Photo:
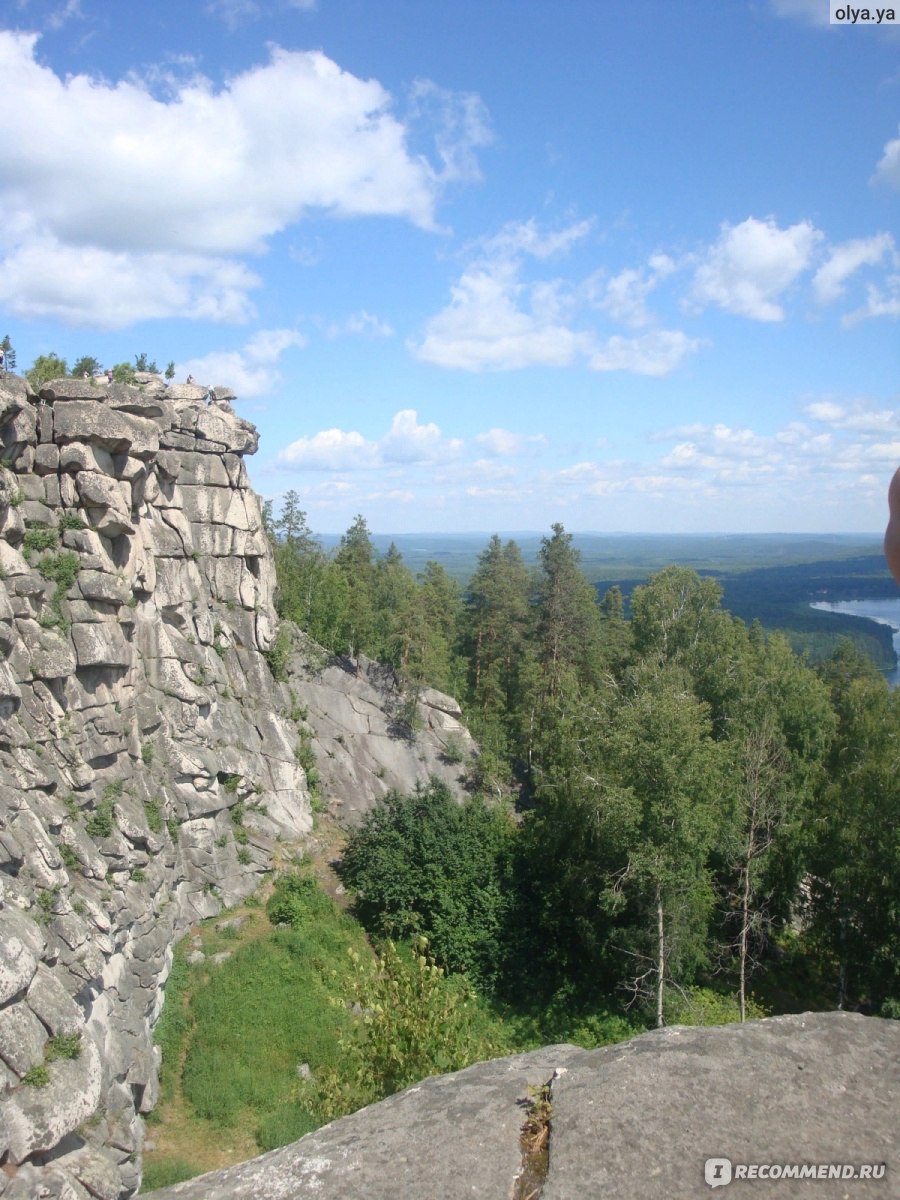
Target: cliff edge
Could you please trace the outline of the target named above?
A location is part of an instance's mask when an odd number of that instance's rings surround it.
[[[898,1197],[897,1114],[900,1103],[900,1023],[838,1012],[772,1018],[740,1025],[702,1028],[668,1027],[595,1052],[562,1045],[474,1066],[455,1074],[431,1079],[257,1159],[152,1193],[159,1200],[305,1200],[527,1200],[684,1200],[711,1194],[705,1172],[722,1187],[734,1176],[727,1193],[760,1199]],[[527,1174],[521,1139],[528,1095],[548,1087],[549,1150],[539,1172]],[[738,1166],[776,1167],[776,1171],[740,1180]],[[804,1165],[818,1174],[798,1176]],[[865,1166],[872,1177],[853,1176]],[[797,1178],[782,1169],[798,1167]]]

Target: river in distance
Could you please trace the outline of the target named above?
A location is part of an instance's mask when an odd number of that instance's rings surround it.
[[[893,645],[900,661],[900,599],[869,599],[832,602],[815,602],[810,605],[814,608],[865,618],[890,626],[893,632]],[[889,685],[892,689],[900,686],[900,664],[895,669],[884,673]]]

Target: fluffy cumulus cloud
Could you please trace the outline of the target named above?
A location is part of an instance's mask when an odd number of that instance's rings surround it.
[[[589,333],[570,328],[564,319],[565,299],[558,284],[529,285],[522,281],[519,264],[503,260],[476,264],[465,271],[457,284],[452,287],[450,304],[428,322],[423,340],[412,347],[418,359],[435,365],[473,371],[518,369],[533,366],[567,366],[592,347]]]
[[[35,59],[37,35],[0,32],[0,107],[4,113],[3,158],[0,168],[0,252],[2,300],[12,312],[115,327],[153,315],[203,316],[228,322],[247,318],[255,276],[239,259],[263,252],[270,237],[314,211],[343,216],[388,216],[433,230],[436,203],[446,180],[471,172],[475,145],[486,140],[485,122],[473,98],[458,102],[470,117],[450,116],[438,129],[437,165],[409,149],[409,129],[395,113],[391,95],[377,81],[358,79],[321,53],[272,49],[269,62],[238,74],[219,87],[199,76],[171,83],[164,98],[154,94],[152,82],[133,77],[113,82],[80,74],[62,79]],[[432,111],[458,103],[448,94],[432,98]]]
[[[416,358],[434,365],[472,371],[519,369],[529,367],[566,367],[581,361],[597,371],[619,370],[650,375],[666,375],[702,344],[681,332],[654,328],[656,320],[645,302],[652,291],[677,268],[675,262],[663,253],[652,256],[646,268],[627,268],[608,279],[601,269],[577,280],[541,273],[544,264],[563,258],[592,232],[593,221],[580,221],[558,230],[544,231],[534,220],[511,223],[476,247],[475,256],[452,287],[450,303],[427,322],[422,340],[408,343]],[[648,331],[635,337],[602,336],[597,327],[598,312],[618,323]]]
[[[709,248],[695,272],[689,300],[698,309],[713,305],[735,314],[766,322],[781,321],[785,314],[780,301],[787,290],[810,265],[823,236],[809,221],[803,221],[784,229],[779,228],[772,217],[764,221],[751,217],[736,226],[723,222],[719,239]]]
[[[283,467],[322,471],[357,471],[385,467],[440,463],[450,460],[459,453],[463,443],[458,439],[445,438],[435,423],[419,424],[416,410],[397,411],[386,434],[376,440],[366,439],[361,433],[333,428],[294,441],[278,454],[277,463]]]
[[[559,518],[572,528],[626,528],[755,530],[787,529],[874,530],[882,523],[886,485],[900,457],[900,411],[864,397],[808,396],[793,415],[774,428],[724,422],[702,422],[648,431],[644,447],[630,456],[621,454],[622,447],[602,445],[585,454],[585,446],[562,444],[550,436],[494,427],[461,439],[411,410],[399,411],[381,437],[367,437],[355,430],[327,429],[298,440],[278,457],[279,466],[301,472],[296,487],[311,513],[332,524],[349,521],[364,503],[396,520],[392,499],[414,507],[419,522],[435,520],[434,528],[482,528],[486,511],[497,528],[524,528]]]
[[[653,318],[647,307],[647,298],[658,285],[677,268],[675,262],[667,255],[659,254],[651,257],[647,270],[630,268],[623,270],[607,281],[598,305],[613,318],[633,327],[642,328],[652,323]]]
[[[190,374],[199,382],[207,386],[227,383],[241,398],[251,398],[267,394],[278,384],[280,377],[277,365],[282,355],[291,348],[302,348],[306,343],[306,337],[297,330],[289,329],[259,330],[241,349],[213,352],[176,365],[176,376],[182,378]]]

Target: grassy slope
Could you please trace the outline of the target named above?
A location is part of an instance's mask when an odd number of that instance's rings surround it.
[[[248,918],[239,931],[216,932],[218,917],[195,930],[208,960],[194,967],[187,964],[192,938],[185,938],[176,950],[176,965],[156,1037],[163,1049],[161,1100],[148,1125],[148,1136],[155,1148],[145,1154],[145,1190],[254,1156],[263,1150],[295,1139],[316,1126],[316,1121],[293,1102],[299,1064],[308,1063],[312,1070],[337,1063],[336,1030],[350,1018],[339,1002],[350,970],[349,948],[368,951],[362,930],[322,891],[311,902],[309,923],[302,929],[272,928],[262,908],[244,907],[227,914]],[[210,964],[209,957],[228,950],[232,956],[219,965]]]

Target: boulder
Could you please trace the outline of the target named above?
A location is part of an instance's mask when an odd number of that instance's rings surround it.
[[[527,1194],[546,1200],[662,1200],[706,1195],[705,1170],[726,1172],[743,1164],[887,1164],[888,1183],[849,1184],[846,1179],[817,1180],[759,1179],[739,1186],[735,1193],[770,1200],[816,1195],[826,1200],[897,1194],[890,1172],[896,1158],[897,1114],[900,1101],[900,1023],[842,1013],[783,1017],[716,1028],[670,1027],[595,1052],[562,1045],[474,1066],[455,1074],[430,1079],[262,1157],[155,1192],[159,1200],[253,1200],[260,1196],[296,1200],[419,1200],[426,1197],[467,1197],[478,1200],[512,1197],[523,1170],[521,1136],[529,1093],[547,1085],[552,1109],[545,1180],[529,1181]]]

